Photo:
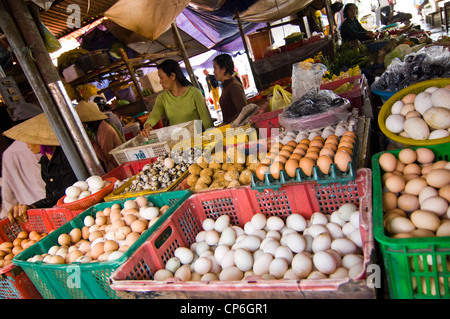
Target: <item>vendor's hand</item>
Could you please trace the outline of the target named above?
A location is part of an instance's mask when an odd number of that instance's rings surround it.
[[[151,125],[147,124],[145,124],[143,128],[143,129],[138,133],[142,136],[146,138],[148,138],[150,136],[150,132],[152,129]]]
[[[372,38],[375,38],[376,36],[377,35],[373,32],[371,31],[369,31],[365,34],[368,36]]]
[[[30,209],[34,208],[34,206],[30,205],[21,204],[17,204],[12,207],[7,214],[8,218],[11,222],[19,222],[23,223],[28,221],[27,210]]]

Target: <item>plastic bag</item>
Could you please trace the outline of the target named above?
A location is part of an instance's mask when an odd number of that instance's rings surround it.
[[[292,76],[292,101],[297,101],[304,95],[312,90],[316,92],[319,91],[321,83],[323,76],[327,70],[326,66],[320,63],[301,62],[293,65]]]
[[[48,52],[51,53],[55,52],[62,48],[62,47],[58,40],[51,32],[42,22],[41,24],[44,34],[44,39],[43,39]]]
[[[273,96],[271,100],[270,101],[270,111],[273,111],[278,110],[284,108],[288,106],[292,103],[292,94],[289,92],[285,90],[279,85],[275,85],[273,89]]]

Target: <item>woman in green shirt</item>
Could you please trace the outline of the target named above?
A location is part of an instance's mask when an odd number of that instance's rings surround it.
[[[149,132],[152,128],[159,120],[164,112],[165,113],[171,126],[193,120],[201,120],[203,125],[204,131],[212,126],[212,121],[203,96],[200,90],[192,85],[184,76],[180,66],[176,61],[168,59],[162,62],[157,68],[161,85],[165,91],[157,97],[154,106],[140,134],[145,137],[149,137]]]
[[[373,39],[377,34],[371,31],[368,31],[362,27],[357,18],[358,12],[357,6],[352,3],[348,3],[344,8],[343,14],[345,19],[340,28],[341,36],[343,41],[352,41],[356,40],[363,41]]]

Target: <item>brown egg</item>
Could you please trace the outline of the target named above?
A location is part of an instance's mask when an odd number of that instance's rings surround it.
[[[34,231],[30,231],[29,234],[29,239],[34,240],[36,240],[36,238],[40,238],[40,234],[36,231],[32,230]]]
[[[79,250],[75,250],[71,252],[66,256],[66,263],[72,263],[76,261],[79,257],[84,256],[83,252],[82,252]]]
[[[284,164],[288,160],[289,156],[277,155],[273,160],[273,162],[280,162]]]
[[[347,131],[341,136],[345,137],[343,136],[349,136],[355,139],[356,139],[356,134],[352,131]]]
[[[331,149],[332,149],[335,153],[338,147],[337,144],[329,143],[331,142],[326,142],[323,147],[323,148],[327,147]]]
[[[420,208],[420,204],[417,196],[410,194],[403,194],[398,197],[397,201],[397,205],[398,207],[406,212],[411,212]]]
[[[353,144],[355,143],[355,138],[351,137],[353,136],[346,135],[348,136],[342,136],[339,142],[341,142],[345,141],[349,142]]]
[[[412,93],[410,93],[408,94],[401,99],[401,100],[404,104],[408,104],[413,103],[417,95],[418,94]]]
[[[383,153],[379,158],[379,164],[381,168],[384,172],[393,172],[395,169],[397,164],[397,160],[393,154],[389,153]]]
[[[272,160],[270,157],[266,157],[264,158],[259,162],[262,164],[267,165],[271,165],[269,164],[273,161]]]
[[[60,236],[59,234],[58,241],[59,245],[64,246],[66,245],[67,247],[71,242],[71,237],[67,234],[61,234]]]
[[[96,231],[92,232],[89,236],[89,241],[92,242],[96,239],[102,237],[103,235],[101,231]]]
[[[329,135],[325,141],[325,143],[324,144],[328,142],[337,145],[339,141],[339,137],[337,135],[331,134],[333,135]]]
[[[264,181],[264,177],[265,173],[270,171],[269,165],[261,164],[257,167],[255,174],[256,173],[257,178],[261,181]]]
[[[445,168],[445,166],[446,166],[448,162],[444,160],[440,160],[435,162],[432,164],[432,169],[438,169]]]
[[[298,148],[298,147],[291,153],[295,154],[299,154],[303,156],[306,152],[306,150],[302,148]]]
[[[111,207],[105,207],[103,210],[103,214],[106,218],[107,217],[110,215],[111,211]]]
[[[422,169],[419,165],[415,163],[410,163],[412,164],[408,164],[404,167],[403,172],[404,175],[410,174],[414,174],[419,175],[421,174]]]
[[[404,162],[403,164],[400,160],[397,160],[397,165],[395,171],[397,171],[403,173],[403,171],[405,166]]]
[[[319,156],[319,153],[317,151],[311,150],[313,151],[307,151],[304,157],[308,157],[314,160],[315,162]]]
[[[19,238],[24,239],[28,238],[28,234],[30,234],[26,231],[22,231],[20,232],[19,232],[16,238]]]
[[[131,232],[131,233],[127,235],[126,240],[126,244],[127,246],[131,246],[133,244],[139,239],[140,235],[139,233],[135,232]]]
[[[162,215],[166,213],[169,208],[170,210],[171,206],[167,205],[163,205],[160,209],[160,214]]]
[[[283,163],[274,161],[271,165],[270,168],[270,172],[273,177],[273,178],[278,179],[280,175],[280,171],[284,169],[284,165]]]
[[[21,246],[21,242],[24,240],[21,238],[15,238],[13,242],[13,246]]]
[[[323,144],[325,141],[325,140],[322,136],[318,135],[314,137],[313,140],[320,140]]]
[[[291,146],[295,149],[297,147],[298,143],[296,141],[292,140],[290,141],[285,145],[290,145]]]
[[[104,252],[104,242],[98,242],[92,247],[90,251],[90,255],[93,260],[97,260],[99,256],[103,254]]]
[[[347,147],[351,149],[355,148],[354,147],[354,144],[351,142],[344,140],[345,141],[340,141],[339,145],[338,143],[338,148],[343,147]]]
[[[87,226],[85,226],[81,228],[81,237],[84,239],[88,239],[90,234],[89,229],[89,227]]]
[[[113,251],[118,250],[119,246],[119,245],[116,241],[112,240],[107,240],[104,244],[104,252]]]
[[[272,157],[276,155],[280,152],[281,149],[279,149],[275,147],[271,147],[269,151],[268,156],[271,156]]]
[[[308,148],[309,146],[309,142],[308,144],[300,142],[297,146],[296,149],[300,148],[301,149],[305,150],[305,152]]]
[[[316,146],[312,146],[310,145],[307,150],[307,154],[309,151],[313,151],[319,153],[321,148],[320,148]]]
[[[386,172],[388,173],[384,173],[381,177],[382,185],[384,185],[387,178],[394,175],[392,172]]]
[[[422,164],[430,163],[434,162],[435,158],[434,152],[430,149],[422,147],[416,149],[417,158],[417,162],[421,163]]]
[[[142,220],[135,220],[130,226],[131,231],[134,232],[141,233],[146,229],[148,224],[146,221]]]
[[[75,243],[79,241],[80,240],[82,236],[82,232],[81,229],[77,228],[73,228],[69,233],[70,238],[71,242],[71,243]]]
[[[284,150],[290,152],[291,154],[294,149],[295,149],[296,145],[295,147],[291,145],[288,145],[288,144],[284,146],[283,147],[280,152]]]
[[[301,154],[297,153],[293,153],[293,155],[292,153],[288,160],[294,159],[295,160],[300,161],[300,160],[303,156]]]
[[[295,178],[296,174],[296,170],[299,166],[299,161],[295,159],[290,159],[286,162],[285,167],[285,169],[288,176],[292,178]]]
[[[322,140],[318,139],[314,139],[310,142],[309,146],[311,147],[313,146],[319,148],[319,149],[323,147],[324,143]]]
[[[299,142],[302,144],[310,145],[308,144],[310,144],[310,140],[306,138],[303,139]]]
[[[337,167],[341,172],[345,172],[348,170],[348,166],[352,159],[350,154],[349,154],[345,151],[344,151],[340,150],[342,151],[337,151],[334,158],[334,161]]]
[[[396,193],[402,192],[404,190],[406,183],[403,177],[401,176],[393,175],[386,180],[385,185],[387,189],[391,192]]]
[[[309,177],[310,176],[312,175],[312,171],[316,161],[309,157],[304,157],[300,160],[299,165],[299,166],[304,174]]]
[[[354,154],[353,153],[353,150],[350,148],[345,146],[341,146],[337,149],[336,153],[340,151],[344,151],[348,153],[350,155]]]
[[[440,197],[445,198],[449,203],[450,201],[450,184],[448,184],[443,186],[439,189],[438,193]]]
[[[335,151],[328,147],[324,147],[320,150],[319,155],[319,156],[326,155],[331,156],[329,157],[333,157],[335,153]]]
[[[284,158],[289,158],[290,154],[291,155],[293,150],[291,151],[289,151],[285,149],[283,149],[283,151],[282,149],[278,155],[281,156],[286,157]]]
[[[123,219],[126,225],[129,226],[135,221],[139,218],[138,217],[134,215],[130,215],[132,214],[126,216],[125,215]]]
[[[328,155],[321,155],[317,160],[317,165],[322,173],[327,175],[330,171],[331,164],[333,164],[333,158]]]
[[[386,192],[382,194],[382,202],[383,210],[388,211],[397,208],[397,195],[391,192]]]

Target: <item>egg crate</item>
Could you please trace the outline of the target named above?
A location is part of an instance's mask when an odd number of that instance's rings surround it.
[[[118,181],[122,181],[135,175],[139,173],[146,164],[152,164],[158,159],[155,157],[151,158],[139,160],[124,163],[102,176],[103,179],[113,177],[117,179]]]
[[[392,238],[386,234],[383,222],[382,187],[381,177],[383,173],[379,164],[379,158],[385,152],[381,152],[372,156],[373,184],[373,226],[374,238],[378,242],[384,263],[389,292],[392,299],[450,299],[450,268],[449,263],[440,261],[450,261],[450,237],[401,238],[403,239]],[[439,145],[409,147],[413,149],[424,147],[433,150],[436,160],[450,160],[450,142]],[[387,151],[398,158],[398,154],[402,149]]]
[[[148,237],[185,201],[190,197],[190,190],[181,190],[181,191],[144,196],[157,207],[167,205],[172,206],[150,228],[145,231],[133,245],[118,259],[113,261],[95,262],[84,264],[77,263],[67,264],[47,264],[40,261],[34,262],[26,261],[31,257],[45,253],[53,246],[58,245],[58,237],[64,233],[68,233],[75,228],[82,228],[84,224],[84,217],[89,216],[95,217],[96,212],[118,203],[123,207],[124,200],[96,204],[83,212],[39,241],[34,245],[23,251],[13,258],[13,264],[21,267],[37,289],[44,299],[118,299],[116,292],[110,288],[109,278],[113,271],[129,258],[136,249],[145,242]]]
[[[194,194],[177,209],[133,254],[129,259],[113,272],[110,278],[111,286],[118,294],[131,298],[232,298],[335,298],[342,290],[344,298],[375,298],[374,288],[369,288],[365,280],[365,270],[355,281],[348,278],[315,280],[263,280],[257,276],[248,277],[241,281],[183,281],[173,278],[161,282],[152,280],[156,271],[165,267],[166,262],[171,258],[178,247],[188,247],[195,242],[196,235],[202,230],[202,222],[208,218],[216,219],[224,214],[230,216],[230,224],[242,226],[251,220],[254,214],[263,213],[266,217],[278,216],[284,219],[291,214],[301,214],[308,220],[315,211],[331,212],[338,209],[343,203],[352,203],[360,207],[360,227],[363,244],[364,263],[366,267],[373,262],[372,212],[371,177],[371,169],[359,169],[355,180],[345,183],[331,183],[327,185],[311,184],[297,184],[285,185],[278,190],[268,189],[263,192],[252,190],[249,186]]]
[[[391,96],[382,106],[378,114],[378,124],[382,133],[398,147],[411,146],[425,146],[441,144],[450,142],[450,136],[440,138],[424,140],[417,140],[403,137],[393,133],[387,129],[385,123],[388,116],[391,115],[391,109],[394,103],[400,100],[407,95],[411,93],[418,94],[433,86],[440,88],[450,84],[450,78],[442,78],[438,79],[428,80],[413,84],[406,88],[399,91]]]
[[[278,179],[275,179],[270,172],[265,172],[263,182],[258,178],[254,172],[252,175],[251,188],[257,190],[261,191],[268,188],[277,189],[286,184],[292,183],[313,182],[320,184],[327,184],[335,182],[346,182],[354,180],[358,169],[356,164],[357,162],[359,150],[359,144],[358,139],[356,136],[353,151],[351,157],[351,161],[348,163],[347,170],[343,172],[339,170],[335,163],[330,164],[330,170],[328,174],[324,174],[317,165],[313,165],[311,176],[307,176],[300,167],[295,170],[295,177],[290,177],[284,169],[280,171],[280,175]]]

